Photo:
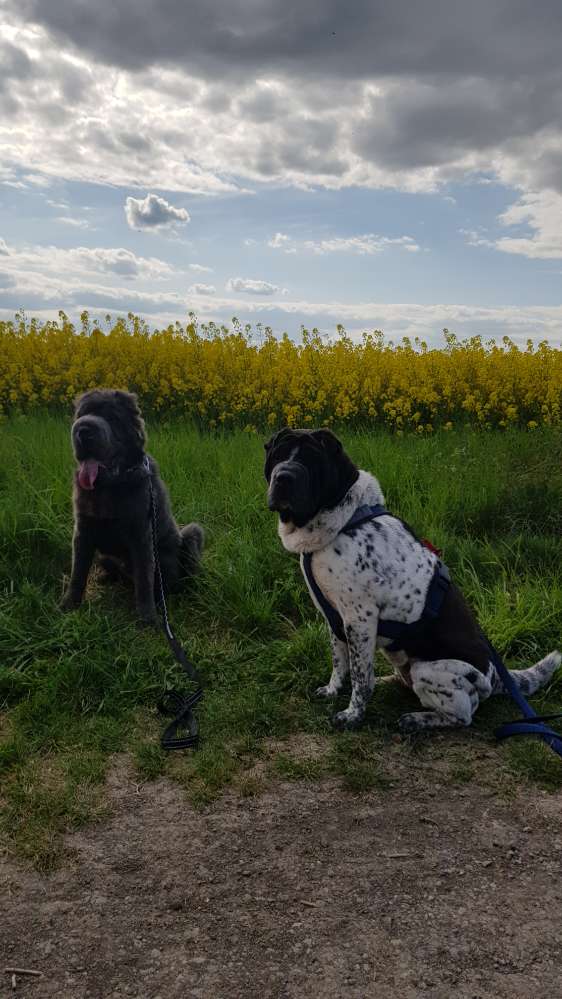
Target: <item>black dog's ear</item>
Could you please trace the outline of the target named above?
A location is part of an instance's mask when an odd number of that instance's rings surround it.
[[[146,442],[146,434],[144,422],[138,402],[137,394],[118,389],[113,391],[113,397],[119,409],[129,417],[136,444],[143,448]]]
[[[82,415],[83,415],[84,410],[97,404],[102,400],[102,390],[98,389],[91,389],[77,396],[74,401],[74,417],[75,419]]]
[[[334,455],[343,452],[343,447],[341,442],[337,436],[328,428],[322,428],[313,432],[315,437],[319,440],[323,447],[330,453]]]

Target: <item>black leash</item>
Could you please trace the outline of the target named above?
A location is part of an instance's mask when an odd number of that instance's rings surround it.
[[[148,475],[150,502],[150,514],[157,594],[162,616],[163,629],[170,648],[176,660],[182,667],[190,680],[197,684],[197,689],[187,696],[175,690],[167,691],[156,705],[161,714],[173,718],[161,737],[162,749],[172,750],[196,747],[199,740],[198,722],[193,713],[193,709],[203,696],[202,684],[196,668],[186,655],[171,626],[168,615],[157,543],[157,506],[153,488],[149,459],[145,456],[144,465]]]

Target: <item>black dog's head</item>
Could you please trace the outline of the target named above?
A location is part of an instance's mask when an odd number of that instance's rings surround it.
[[[275,434],[265,445],[266,453],[265,476],[269,485],[268,494],[269,509],[278,511],[282,522],[292,521],[298,528],[303,526],[322,509],[331,509],[339,503],[358,477],[359,471],[343,450],[342,444],[329,429],[312,430],[294,430],[287,428]]]
[[[109,469],[123,465],[129,467],[141,461],[144,452],[145,438],[144,425],[135,395],[124,391],[108,389],[95,389],[84,394],[76,400],[71,436],[74,453],[79,464],[78,479],[81,488],[90,490],[94,488],[100,469]]]

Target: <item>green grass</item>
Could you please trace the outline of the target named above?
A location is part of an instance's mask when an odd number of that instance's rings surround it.
[[[267,750],[268,739],[282,740],[298,732],[328,738],[325,760],[296,760],[283,751],[268,772],[297,780],[325,773],[338,774],[352,791],[386,786],[384,759],[429,760],[437,744],[430,738],[393,742],[398,716],[415,703],[411,694],[390,683],[377,688],[363,733],[335,736],[330,727],[331,708],[311,701],[310,693],[330,672],[327,634],[307,595],[297,562],[280,547],[274,518],[265,507],[262,440],[250,435],[204,436],[178,423],[149,425],[151,452],[156,456],[169,487],[177,520],[201,520],[208,537],[202,572],[186,594],[170,599],[170,615],[177,631],[206,681],[206,696],[199,708],[201,751],[167,756],[157,745],[163,723],[153,708],[163,690],[184,682],[162,636],[137,629],[131,593],[92,581],[84,606],[76,614],[62,615],[56,607],[70,562],[72,462],[67,421],[46,415],[9,420],[0,425],[0,750],[2,826],[10,846],[42,866],[54,863],[61,848],[61,833],[104,813],[102,788],[113,753],[129,751],[141,781],[166,773],[182,782],[193,801],[204,806],[232,782],[244,794],[258,793],[263,783],[249,772]],[[562,446],[559,431],[495,433],[457,432],[422,439],[347,431],[341,435],[354,459],[380,477],[389,506],[442,549],[447,562],[476,609],[487,632],[511,665],[528,665],[562,642],[562,475]],[[494,749],[498,769],[549,789],[562,787],[562,762],[540,744],[525,738]],[[483,705],[469,734],[450,733],[439,744],[441,754],[462,745],[466,761],[451,763],[452,781],[468,780],[474,745],[491,742],[495,725],[514,715],[514,707],[502,697]],[[542,712],[562,710],[562,675],[533,701]]]

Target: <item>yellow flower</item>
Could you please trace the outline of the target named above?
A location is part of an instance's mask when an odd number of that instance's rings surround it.
[[[115,321],[105,333],[87,313],[82,313],[77,330],[62,311],[57,321],[28,320],[18,314],[13,321],[0,321],[0,415],[44,406],[67,409],[77,393],[96,386],[109,385],[137,391],[146,412],[177,413],[204,429],[242,427],[253,433],[287,424],[294,427],[328,425],[385,426],[396,432],[432,433],[435,429],[470,424],[484,429],[517,425],[531,429],[562,424],[562,352],[544,342],[520,349],[506,337],[501,344],[485,343],[477,336],[461,340],[447,330],[443,349],[429,349],[423,341],[405,339],[396,346],[385,342],[381,332],[365,333],[357,343],[339,326],[336,338],[328,339],[315,330],[302,330],[300,343],[260,327],[257,335],[234,319],[231,325],[199,324],[193,315],[184,327],[179,323],[151,332],[143,320],[133,315]]]

